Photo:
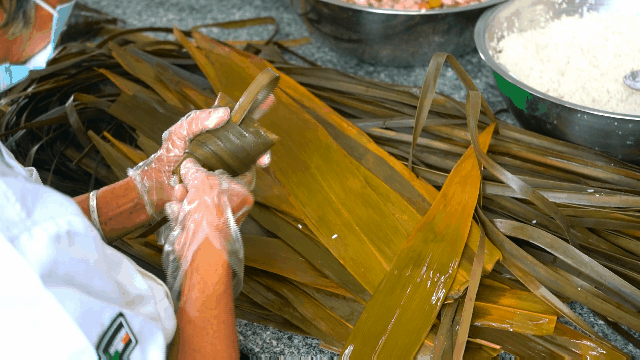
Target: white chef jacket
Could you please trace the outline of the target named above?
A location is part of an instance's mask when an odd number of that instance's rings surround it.
[[[111,359],[110,355],[119,354],[119,359],[165,359],[167,346],[174,336],[176,324],[172,301],[167,288],[161,281],[106,244],[74,200],[49,187],[42,185],[36,171],[22,167],[4,145],[0,142],[0,290],[0,342],[2,349],[0,357],[7,359]]]

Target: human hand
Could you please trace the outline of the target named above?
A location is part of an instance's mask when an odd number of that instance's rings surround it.
[[[206,131],[220,127],[229,119],[229,109],[225,107],[212,108],[208,109],[192,111],[174,125],[163,134],[163,143],[159,151],[134,168],[129,170],[128,175],[133,179],[145,205],[148,214],[153,217],[159,218],[165,204],[174,198],[177,189],[179,194],[184,194],[184,188],[176,189],[178,185],[172,172],[182,159],[190,140],[200,133]],[[275,103],[275,97],[269,96],[254,115],[258,117],[265,113]],[[253,183],[255,176],[253,168],[249,173],[239,176],[239,180],[247,184],[248,188],[253,188]],[[268,152],[256,162],[258,166],[267,166],[270,161],[270,153]]]
[[[177,308],[179,302],[182,280],[195,252],[203,242],[208,241],[224,254],[232,267],[234,296],[238,295],[241,289],[244,270],[244,252],[238,225],[246,216],[254,201],[250,192],[243,183],[220,172],[205,171],[194,159],[186,159],[181,166],[180,173],[183,182],[176,192],[184,190],[184,194],[176,195],[177,199],[184,195],[183,200],[170,202],[165,205],[167,215],[170,220],[170,231],[164,240],[163,263],[167,276],[169,288]]]

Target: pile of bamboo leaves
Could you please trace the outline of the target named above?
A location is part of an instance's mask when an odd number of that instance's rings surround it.
[[[0,139],[24,166],[36,166],[44,182],[73,197],[126,177],[126,171],[158,150],[163,132],[190,110],[211,107],[221,92],[236,101],[261,70],[272,66],[281,76],[274,106],[259,122],[282,139],[272,149],[272,166],[258,172],[255,208],[242,226],[247,266],[243,292],[236,302],[236,317],[321,339],[323,346],[353,359],[388,358],[492,359],[504,350],[521,358],[629,358],[570,310],[565,303],[575,300],[595,311],[619,333],[637,342],[622,326],[640,332],[640,169],[584,148],[519,129],[496,119],[469,77],[453,57],[439,53],[432,59],[419,97],[409,88],[363,79],[319,66],[298,56],[306,65],[286,61],[284,53],[295,54],[289,47],[308,42],[308,38],[289,41],[221,42],[202,34],[200,26],[187,31],[164,29],[126,30],[102,24],[103,41],[65,43],[45,70],[32,73],[28,80],[7,91],[0,101]],[[160,269],[161,250],[150,230],[143,228],[111,244],[132,258]],[[435,92],[438,76],[445,61],[451,65],[469,91],[465,104]],[[271,18],[212,25],[225,28],[276,23]],[[174,33],[175,40],[167,41],[141,34],[146,30]],[[576,331],[556,321],[563,315],[583,331]]]

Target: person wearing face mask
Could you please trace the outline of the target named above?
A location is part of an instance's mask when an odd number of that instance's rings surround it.
[[[75,0],[0,0],[0,30],[1,34],[0,39],[0,91],[4,91],[27,77],[30,71],[45,68],[47,62],[53,55],[54,49],[75,4]]]
[[[225,174],[207,171],[190,158],[180,166],[182,184],[176,184],[172,171],[180,162],[190,140],[200,132],[222,126],[229,118],[229,108],[216,107],[191,112],[164,133],[162,146],[156,154],[129,171],[127,179],[73,199],[43,185],[35,169],[23,167],[0,141],[0,267],[2,291],[0,297],[1,338],[4,345],[3,358],[36,359],[159,359],[167,357],[173,359],[237,359],[239,355],[232,300],[242,286],[243,252],[238,227],[254,203],[250,190],[254,181],[254,171],[233,179]],[[32,70],[45,67],[74,2],[55,0],[0,0],[0,67],[4,89],[14,86]],[[160,218],[165,214],[171,219],[160,236],[164,242],[163,263],[169,274],[166,284],[108,245],[104,240],[115,239]],[[257,166],[268,166],[271,157],[268,152],[258,161]],[[261,107],[263,114],[274,102],[271,96]]]

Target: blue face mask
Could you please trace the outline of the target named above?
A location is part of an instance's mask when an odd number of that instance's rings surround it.
[[[0,65],[0,92],[5,90],[23,80],[28,76],[30,70],[35,70],[44,69],[47,63],[53,55],[54,49],[74,6],[76,0],[66,4],[61,5],[54,9],[42,0],[33,0],[39,5],[43,7],[48,11],[53,14],[52,31],[51,41],[45,48],[33,56],[23,64],[4,64]]]

